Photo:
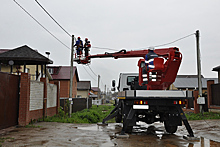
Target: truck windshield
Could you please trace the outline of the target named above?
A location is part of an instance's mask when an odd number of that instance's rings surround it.
[[[131,82],[134,80],[135,76],[128,76],[127,79],[127,85],[131,85]]]

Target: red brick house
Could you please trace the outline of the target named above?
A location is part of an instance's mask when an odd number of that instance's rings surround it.
[[[47,68],[53,79],[52,81],[59,81],[60,83],[60,97],[61,99],[65,98],[69,98],[70,81],[70,68],[72,67],[68,66],[48,66]],[[77,82],[79,82],[78,71],[77,73],[77,69],[74,65],[73,70],[73,80],[72,97],[75,98],[76,98],[77,94]]]

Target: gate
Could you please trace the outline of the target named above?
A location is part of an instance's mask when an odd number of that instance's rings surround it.
[[[212,97],[212,105],[216,105],[220,106],[220,84],[213,84],[211,85]]]
[[[14,126],[18,124],[18,120],[19,102],[19,81],[20,77],[18,75],[14,75],[0,72],[0,129],[6,128],[12,126]]]

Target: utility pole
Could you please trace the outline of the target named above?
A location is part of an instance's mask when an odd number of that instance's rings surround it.
[[[198,95],[199,98],[202,97],[202,87],[201,72],[201,57],[199,56],[201,56],[200,52],[199,39],[200,35],[199,30],[197,30],[195,36],[196,34],[196,41],[197,55],[197,66],[198,78],[198,82],[199,96]],[[200,105],[200,112],[202,112],[202,105]]]
[[[106,94],[106,84],[105,87],[105,98],[104,96],[105,100],[105,104],[107,99]]]
[[[100,98],[100,91],[99,86],[100,88],[99,84],[100,80],[100,75],[98,75],[98,101]]]
[[[71,61],[70,76],[70,82],[69,97],[69,103],[70,101],[69,108],[70,106],[69,113],[69,117],[71,117],[72,109],[72,96],[73,82],[73,61],[74,47],[74,35],[72,35],[71,51]]]

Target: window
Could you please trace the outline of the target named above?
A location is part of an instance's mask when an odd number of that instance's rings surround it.
[[[127,79],[127,85],[131,85],[131,82],[134,81],[135,77],[136,76],[128,76]]]
[[[48,72],[51,74],[53,74],[53,68],[48,68]]]

